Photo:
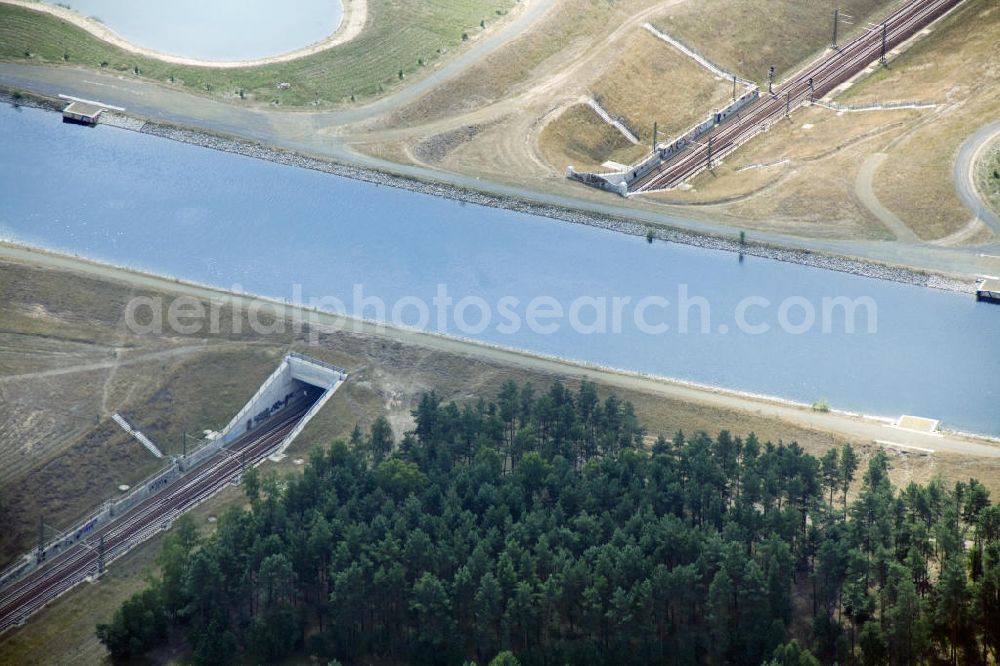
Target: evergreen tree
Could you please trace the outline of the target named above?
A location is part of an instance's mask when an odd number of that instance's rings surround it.
[[[375,464],[379,464],[391,454],[394,443],[394,436],[390,425],[387,419],[383,416],[379,416],[372,424],[367,444],[368,448],[371,452],[372,458]]]
[[[847,494],[850,486],[854,479],[854,476],[859,464],[858,459],[851,444],[845,444],[840,455],[840,471],[839,475],[845,514],[847,507]]]
[[[482,398],[460,406],[426,393],[413,411],[415,426],[392,452],[394,437],[385,418],[310,454],[308,464],[284,479],[251,468],[243,478],[251,509],[233,507],[220,518],[215,534],[202,538],[189,518],[181,518],[164,540],[159,575],[96,630],[115,660],[137,660],[171,635],[191,649],[186,659],[199,663],[307,661],[354,663],[513,663],[535,664],[702,663],[915,663],[996,661],[1000,631],[1000,511],[975,481],[948,486],[938,480],[897,491],[889,482],[889,458],[881,451],[872,456],[856,500],[846,502],[859,460],[849,446],[817,459],[796,444],[701,432],[658,437],[650,451],[631,405],[586,383],[573,391],[558,382],[542,393],[508,382],[495,402]],[[813,617],[806,643],[786,642],[797,620],[791,600],[811,593]],[[839,491],[845,511],[830,510]]]

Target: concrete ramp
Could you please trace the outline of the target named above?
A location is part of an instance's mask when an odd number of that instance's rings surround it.
[[[915,416],[907,415],[902,415],[893,426],[903,430],[931,434],[936,432],[939,424],[938,420]]]

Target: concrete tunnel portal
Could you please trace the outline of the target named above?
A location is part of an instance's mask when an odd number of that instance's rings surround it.
[[[269,455],[281,454],[347,379],[347,372],[337,366],[293,352],[286,355],[279,366],[263,383],[252,397],[217,436],[207,439],[204,445],[189,454],[172,457],[169,465],[132,488],[128,494],[109,499],[94,512],[47,543],[42,543],[0,572],[0,589],[31,573],[47,561],[84,542],[93,550],[94,544],[87,542],[94,534],[142,502],[165,491],[181,479],[197,474],[201,465],[247,435],[252,435],[275,420],[288,416],[291,409],[302,414]],[[164,530],[177,516],[168,513],[157,524]],[[122,552],[154,533],[145,532]]]
[[[267,423],[271,418],[290,408],[303,407],[307,409],[297,425],[281,443],[275,453],[281,453],[294,439],[346,379],[347,373],[342,368],[294,352],[286,355],[277,369],[265,380],[256,393],[233,418],[221,433],[222,447],[227,445]]]

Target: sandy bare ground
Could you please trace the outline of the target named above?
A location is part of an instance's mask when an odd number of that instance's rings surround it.
[[[750,413],[779,420],[853,441],[865,441],[881,445],[936,454],[954,454],[985,458],[1000,458],[1000,441],[950,432],[930,434],[894,428],[886,420],[841,412],[821,412],[793,402],[583,364],[513,349],[483,344],[440,335],[376,324],[329,313],[300,310],[297,314],[307,321],[334,330],[344,330],[414,346],[568,377],[589,379],[604,385],[697,404]],[[0,242],[0,258],[25,264],[61,269],[171,294],[182,294],[238,306],[245,312],[253,301],[265,300],[191,283],[177,282],[170,278],[124,269],[65,255]],[[275,301],[276,305],[297,309]]]
[[[1,2],[52,15],[70,23],[84,30],[98,38],[131,53],[179,65],[219,68],[230,68],[253,67],[284,62],[315,54],[352,40],[361,32],[367,22],[367,0],[342,0],[344,11],[342,20],[336,31],[326,38],[308,46],[286,53],[259,59],[232,61],[203,60],[158,52],[135,44],[127,40],[104,24],[84,16],[73,10],[56,5],[45,4],[36,0],[0,0]]]

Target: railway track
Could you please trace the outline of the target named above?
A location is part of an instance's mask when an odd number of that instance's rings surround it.
[[[710,158],[713,163],[731,152],[757,134],[762,132],[785,116],[789,110],[812,98],[820,98],[861,71],[881,55],[883,40],[882,25],[885,25],[885,42],[887,51],[905,41],[958,4],[962,0],[913,0],[894,12],[879,25],[867,30],[836,51],[808,65],[771,93],[764,94],[738,114],[733,121],[719,125],[702,138],[702,143],[691,144],[689,149],[666,161],[654,170],[630,184],[630,192],[639,193],[673,188],[710,166]]]
[[[180,515],[219,490],[239,473],[244,464],[254,464],[267,456],[295,426],[312,404],[307,402],[299,405],[257,431],[242,438],[162,491],[151,496],[80,543],[67,550],[0,591],[0,633],[20,624],[46,604],[97,572],[98,566],[97,544],[103,535],[105,541],[104,560],[106,565],[168,526]]]

